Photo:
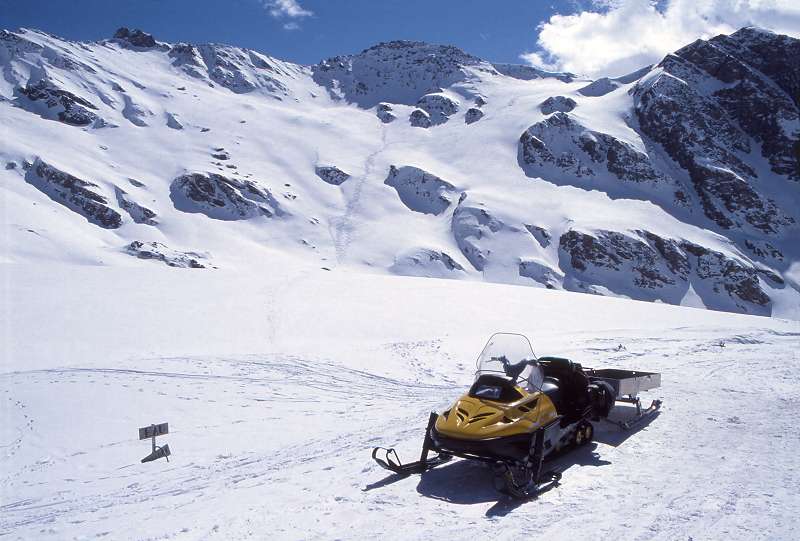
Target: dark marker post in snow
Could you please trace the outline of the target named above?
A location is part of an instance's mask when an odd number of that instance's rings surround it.
[[[141,459],[142,463],[153,461],[163,457],[169,462],[168,458],[171,453],[168,445],[160,446],[156,446],[156,436],[169,434],[168,423],[163,423],[158,425],[152,424],[147,427],[139,428],[139,440],[142,440],[152,438],[152,450],[151,454]]]

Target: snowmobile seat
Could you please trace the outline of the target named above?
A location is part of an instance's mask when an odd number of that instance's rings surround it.
[[[560,412],[562,408],[560,387],[562,387],[558,379],[551,376],[549,376],[544,378],[541,390],[552,401],[558,412]]]

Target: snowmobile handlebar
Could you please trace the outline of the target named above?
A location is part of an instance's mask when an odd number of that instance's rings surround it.
[[[520,376],[527,366],[534,365],[538,362],[536,359],[524,359],[517,363],[511,363],[504,355],[496,359],[501,362],[506,375],[512,379],[512,384],[515,384]]]

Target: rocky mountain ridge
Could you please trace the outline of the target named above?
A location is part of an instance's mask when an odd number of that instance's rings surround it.
[[[149,260],[179,267],[224,267],[256,262],[274,252],[317,261],[326,268],[338,266],[414,275],[505,282],[766,315],[800,314],[800,213],[799,133],[800,41],[754,28],[693,43],[628,76],[591,82],[576,76],[488,62],[453,47],[406,41],[384,42],[357,54],[329,58],[314,66],[300,66],[231,45],[167,44],[140,30],[122,29],[113,38],[95,43],[74,43],[35,30],[0,31],[0,114],[13,135],[0,146],[2,188],[7,204],[5,261],[49,258],[116,262]]]

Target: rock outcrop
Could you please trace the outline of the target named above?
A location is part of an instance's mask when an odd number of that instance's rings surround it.
[[[333,185],[340,185],[349,179],[350,175],[335,166],[317,166],[315,169],[317,175],[324,181]]]
[[[17,104],[24,109],[39,115],[43,118],[55,120],[74,126],[87,126],[93,124],[99,127],[103,123],[96,113],[98,108],[89,101],[58,86],[49,79],[44,78],[34,83],[30,83],[23,88],[17,89]]]
[[[431,125],[431,119],[429,114],[425,111],[421,109],[416,109],[409,115],[409,121],[410,125],[414,127],[429,128]]]
[[[563,96],[550,96],[540,104],[540,109],[543,114],[548,115],[558,111],[565,113],[572,111],[577,105],[574,99]]]
[[[319,84],[326,87],[333,96],[355,103],[365,108],[370,108],[381,102],[387,102],[414,105],[421,96],[450,86],[467,78],[469,68],[483,70],[488,73],[493,71],[491,65],[455,47],[410,41],[392,41],[378,44],[355,55],[339,56],[327,59],[312,67],[313,78]]]
[[[136,223],[150,225],[158,225],[156,213],[150,209],[134,201],[128,193],[118,187],[115,187],[115,194],[119,207],[127,212],[131,218]]]
[[[206,268],[207,264],[207,255],[194,252],[183,252],[172,249],[160,242],[153,242],[133,241],[125,247],[125,252],[140,259],[148,259],[160,261],[171,267],[190,268]]]
[[[393,187],[397,192],[401,200],[410,210],[421,213],[438,215],[443,213],[452,203],[459,193],[455,186],[440,178],[419,168],[411,166],[396,167],[392,165],[384,184]]]
[[[441,93],[431,93],[421,97],[416,104],[418,108],[424,111],[429,115],[430,123],[435,125],[444,123],[454,114],[458,111],[459,107],[458,102],[445,94]]]
[[[122,217],[119,212],[109,207],[107,198],[101,194],[98,184],[78,178],[47,163],[38,157],[33,164],[27,170],[25,180],[55,201],[86,218],[89,222],[106,229],[113,229],[122,226]]]
[[[589,179],[603,175],[610,175],[620,180],[638,183],[649,183],[653,184],[667,182],[668,179],[654,168],[648,155],[638,150],[628,143],[607,134],[587,129],[567,113],[557,112],[530,127],[519,138],[519,163],[528,176],[547,178],[555,174],[562,178]]]
[[[152,35],[145,32],[139,29],[130,30],[125,27],[120,27],[115,33],[113,38],[122,41],[132,46],[140,48],[151,48],[156,46],[156,42]]]
[[[734,310],[749,313],[767,313],[771,300],[759,281],[760,270],[753,265],[688,241],[664,238],[646,231],[638,231],[635,235],[609,231],[598,231],[593,234],[570,230],[559,238],[559,249],[566,259],[561,268],[574,269],[580,278],[592,284],[604,286],[613,291],[630,291],[631,286],[643,291],[642,297],[678,304],[691,283],[706,305],[711,309]]]
[[[478,108],[475,107],[468,109],[465,115],[465,124],[471,124],[478,121],[484,116],[484,112]]]
[[[206,78],[238,94],[251,92],[259,89],[275,95],[286,95],[288,91],[280,76],[292,76],[294,67],[251,50],[229,46],[213,44],[194,45],[181,43],[170,48],[169,55],[173,60],[173,65],[182,69],[189,75],[199,78]]]
[[[177,177],[171,184],[170,196],[177,209],[186,212],[201,213],[211,218],[223,220],[235,220],[246,219],[262,216],[271,217],[284,215],[284,211],[268,189],[263,188],[253,181],[225,177],[214,173],[191,173]]]
[[[767,234],[776,233],[795,222],[793,209],[784,209],[760,191],[758,166],[751,155],[760,153],[769,162],[773,173],[791,180],[799,180],[795,143],[800,126],[797,98],[798,79],[785,76],[800,71],[800,40],[752,29],[744,29],[729,36],[719,36],[708,41],[699,40],[666,57],[651,74],[639,81],[632,90],[635,112],[641,130],[664,149],[671,159],[686,171],[698,194],[705,215],[723,229],[751,228]]]
[[[397,118],[393,111],[392,107],[386,103],[380,103],[376,109],[376,116],[385,124],[391,123],[393,121]]]

